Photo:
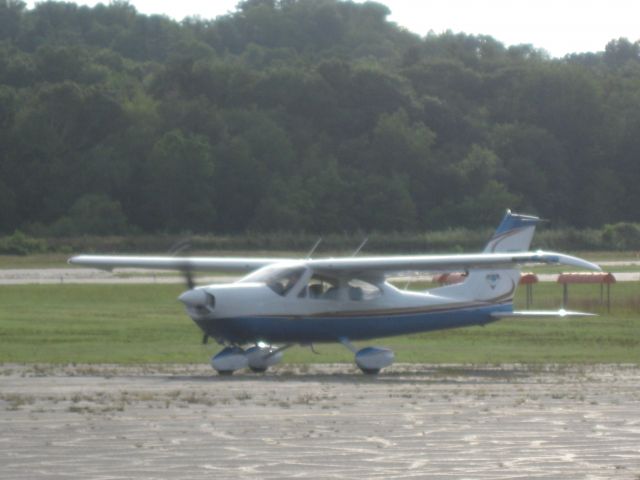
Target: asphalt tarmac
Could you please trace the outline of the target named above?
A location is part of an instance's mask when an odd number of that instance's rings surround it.
[[[242,373],[229,377],[218,376],[206,365],[153,365],[141,366],[79,365],[0,365],[0,479],[281,479],[292,478],[335,479],[514,479],[640,479],[640,366],[527,366],[395,365],[377,377],[363,376],[350,365],[280,366],[265,375]]]

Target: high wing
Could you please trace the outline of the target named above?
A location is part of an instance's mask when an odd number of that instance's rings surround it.
[[[435,255],[401,256],[298,260],[279,258],[192,257],[166,257],[83,255],[72,257],[68,262],[72,264],[93,267],[107,270],[126,267],[152,269],[210,271],[249,272],[268,265],[290,263],[305,264],[316,272],[342,276],[384,277],[395,274],[407,272],[461,271],[482,268],[508,268],[524,264],[559,264],[599,271],[600,267],[583,259],[559,253],[537,251],[535,252],[501,253],[486,253],[451,255]]]
[[[164,270],[220,271],[225,272],[249,272],[271,264],[282,262],[288,260],[279,258],[252,258],[220,257],[172,257],[150,256],[122,256],[100,255],[78,255],[69,259],[68,263],[88,267],[92,267],[104,270],[111,270],[115,268],[134,268]]]
[[[457,254],[453,255],[431,255],[329,259],[309,260],[305,263],[317,272],[332,273],[339,276],[343,274],[356,276],[363,275],[370,277],[383,277],[394,274],[408,272],[429,272],[464,271],[481,268],[486,269],[509,268],[525,264],[558,264],[598,271],[602,270],[599,266],[580,258],[553,252],[536,251],[535,252],[499,253]]]

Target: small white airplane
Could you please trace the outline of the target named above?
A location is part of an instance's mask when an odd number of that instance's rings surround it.
[[[513,311],[513,300],[523,264],[560,264],[600,271],[599,266],[579,258],[558,253],[528,250],[539,218],[508,211],[482,253],[471,254],[363,257],[294,260],[271,258],[162,257],[81,255],[72,257],[68,263],[111,270],[120,267],[179,270],[185,274],[189,289],[179,296],[188,314],[204,333],[204,342],[209,336],[226,347],[211,359],[212,366],[222,375],[247,367],[259,373],[281,361],[284,350],[297,344],[311,346],[317,342],[340,342],[354,353],[357,366],[365,373],[376,373],[393,363],[394,353],[390,349],[379,347],[354,348],[351,341],[484,324],[508,317],[588,315],[579,312],[557,311]],[[462,283],[434,288],[423,292],[401,290],[387,281],[390,276],[421,272],[445,272],[464,271],[467,277]],[[194,287],[192,271],[252,272],[235,283]]]

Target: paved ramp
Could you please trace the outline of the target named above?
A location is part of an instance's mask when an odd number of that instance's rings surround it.
[[[173,479],[271,479],[300,478],[369,479],[373,478],[486,479],[536,478],[555,479],[638,479],[640,475],[640,368],[621,366],[563,367],[488,367],[396,365],[377,378],[365,377],[347,365],[298,367],[284,365],[265,376],[250,374],[219,378],[206,366],[148,366],[144,367],[80,366],[67,367],[6,365],[0,368],[0,471],[3,479]]]

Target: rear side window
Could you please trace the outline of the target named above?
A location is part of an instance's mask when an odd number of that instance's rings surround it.
[[[355,301],[368,300],[376,298],[382,295],[381,289],[376,285],[372,283],[359,279],[353,279],[348,282],[349,294],[349,299]]]

